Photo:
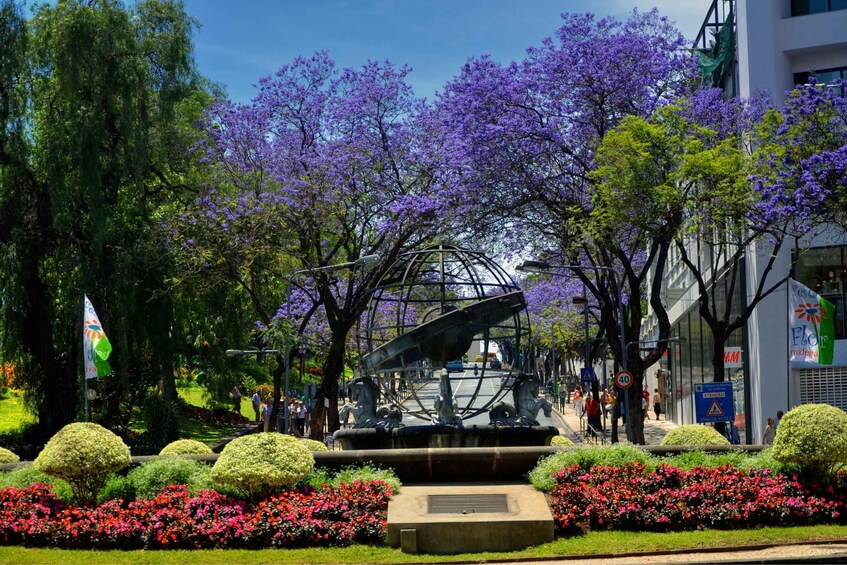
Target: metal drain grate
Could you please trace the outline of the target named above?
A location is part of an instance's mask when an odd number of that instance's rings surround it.
[[[468,495],[428,495],[428,514],[464,514],[487,513],[503,513],[508,512],[507,494],[472,494]]]

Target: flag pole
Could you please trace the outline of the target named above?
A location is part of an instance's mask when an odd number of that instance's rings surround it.
[[[786,343],[788,351],[786,357],[786,400],[785,409],[787,412],[790,408],[790,393],[792,373],[790,358],[791,356],[790,346],[791,334],[791,316],[792,312],[791,307],[790,286],[790,282],[793,277],[793,266],[791,272],[791,277],[786,280],[785,292],[786,296],[786,308],[788,315],[786,325]]]
[[[86,348],[87,342],[83,333],[83,345],[82,349],[83,355],[83,365],[84,369],[83,374],[83,388],[85,404],[85,422],[90,422],[90,403],[88,395],[88,386],[87,382],[88,380],[85,368],[85,357],[87,354]],[[84,324],[86,311],[85,296],[84,294],[83,307],[83,322]]]

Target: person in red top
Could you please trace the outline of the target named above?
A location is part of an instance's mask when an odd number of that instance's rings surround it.
[[[650,394],[647,386],[645,385],[642,392],[642,404],[643,418],[650,419],[649,414],[647,409],[650,398]]]
[[[589,427],[589,432],[592,436],[596,436],[595,431],[602,431],[602,426],[600,418],[600,409],[601,411],[600,403],[595,399],[593,395],[588,394],[585,406],[585,410],[590,428]]]

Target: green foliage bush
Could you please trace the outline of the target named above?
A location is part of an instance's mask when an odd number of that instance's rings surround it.
[[[174,457],[162,457],[150,461],[132,470],[127,474],[127,478],[133,487],[137,498],[148,499],[154,498],[164,487],[173,484],[186,485],[192,493],[211,487],[211,467],[204,462]]]
[[[46,474],[33,468],[31,464],[24,464],[8,472],[0,473],[0,488],[12,487],[17,488],[24,488],[37,483],[42,483],[50,486],[57,497],[66,502],[70,502],[74,500],[74,495],[70,485],[65,481]]]
[[[663,439],[660,444],[663,446],[727,446],[731,445],[727,439],[712,427],[699,424],[690,424],[673,428]]]
[[[796,474],[800,472],[801,468],[799,464],[791,462],[782,462],[774,458],[773,453],[773,449],[769,448],[762,451],[755,455],[748,454],[740,466],[757,470],[769,469],[777,473],[788,475]]]
[[[787,412],[780,421],[772,448],[773,456],[778,461],[796,463],[817,478],[824,478],[837,467],[847,462],[847,413],[836,407],[825,404],[808,404],[798,406]]]
[[[131,480],[126,476],[111,473],[107,478],[105,484],[98,494],[97,502],[100,503],[110,500],[134,501],[137,497],[135,488]]]
[[[0,447],[0,464],[4,464],[17,463],[20,461],[20,457],[13,452],[7,449]]]
[[[109,473],[125,468],[130,464],[130,450],[118,436],[100,425],[93,423],[72,423],[59,430],[48,442],[33,463],[35,469],[65,480],[70,484],[75,496],[82,502],[94,502]]]
[[[574,446],[573,441],[566,437],[562,436],[555,436],[551,439],[550,446]]]
[[[212,469],[211,477],[214,482],[246,490],[253,493],[278,491],[305,478],[314,466],[314,458],[311,451],[300,441],[290,436],[274,433],[259,433],[236,438],[226,446]]]
[[[193,454],[200,455],[213,453],[212,449],[204,443],[195,440],[187,439],[182,439],[172,442],[167,445],[160,451],[159,455],[189,455]]]
[[[352,466],[346,467],[335,473],[329,482],[334,486],[338,486],[342,484],[350,484],[357,480],[364,481],[368,481],[377,480],[387,482],[392,488],[395,494],[400,491],[401,483],[395,472],[391,469],[384,469],[374,465],[364,464],[365,465]]]
[[[536,466],[529,474],[529,479],[535,488],[542,491],[547,491],[555,485],[553,474],[570,465],[580,465],[586,472],[595,466],[620,466],[626,463],[639,462],[649,467],[655,463],[646,451],[632,445],[614,445],[615,446],[592,447],[580,447],[573,450],[556,453],[540,460]]]
[[[750,455],[743,451],[734,451],[710,453],[701,451],[689,451],[661,459],[664,462],[671,466],[685,470],[689,470],[695,467],[707,467],[711,468],[726,464],[732,465],[739,468],[746,468],[750,466],[749,462],[755,458],[755,455]]]

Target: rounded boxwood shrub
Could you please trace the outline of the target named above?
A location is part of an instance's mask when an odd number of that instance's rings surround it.
[[[772,449],[773,457],[778,461],[796,463],[813,474],[817,478],[824,478],[836,465],[847,463],[847,413],[836,407],[825,404],[804,404],[796,407],[786,413],[780,421]]]
[[[673,428],[663,439],[660,443],[661,446],[727,446],[731,445],[727,439],[712,427],[700,424],[690,424]]]
[[[0,447],[0,464],[5,464],[16,463],[20,462],[20,457],[11,451],[7,449]]]
[[[305,438],[300,440],[310,451],[315,452],[323,452],[328,451],[327,446],[322,442],[310,439]]]
[[[308,475],[314,466],[314,458],[311,451],[301,441],[286,435],[271,432],[253,434],[237,438],[226,445],[212,469],[211,477],[214,482],[255,493],[276,491],[294,484]]]
[[[100,425],[93,423],[72,423],[59,430],[48,442],[33,463],[34,469],[65,480],[70,484],[75,497],[82,502],[94,502],[109,473],[125,468],[130,464],[130,450],[118,436]]]
[[[555,436],[551,439],[550,446],[574,446],[573,441],[566,437],[562,436]]]
[[[163,456],[168,455],[199,455],[212,454],[213,452],[209,446],[199,441],[188,439],[181,439],[170,443],[163,448],[159,454]]]

